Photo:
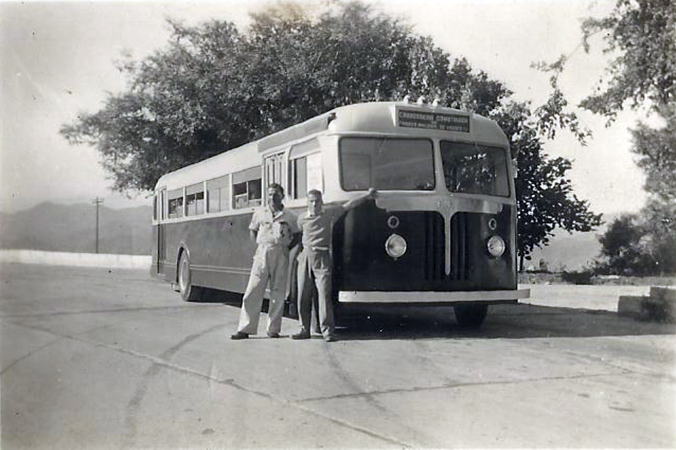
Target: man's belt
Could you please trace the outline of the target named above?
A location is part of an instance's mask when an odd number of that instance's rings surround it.
[[[319,247],[311,246],[309,247],[303,247],[306,249],[310,251],[317,252],[328,252],[330,248],[326,247]]]

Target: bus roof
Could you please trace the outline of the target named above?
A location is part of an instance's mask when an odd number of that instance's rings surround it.
[[[328,112],[260,139],[164,175],[158,180],[156,188],[174,189],[242,170],[252,167],[252,159],[257,157],[258,153],[326,131],[330,133],[375,133],[446,138],[461,141],[507,146],[509,141],[496,122],[478,115],[451,108],[423,104],[403,102],[370,102],[338,107]]]

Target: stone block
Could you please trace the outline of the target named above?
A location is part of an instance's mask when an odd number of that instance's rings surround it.
[[[659,321],[676,322],[676,289],[672,289],[663,287],[651,287],[650,292],[650,301],[648,306],[651,313],[650,315]]]
[[[649,311],[645,304],[645,302],[648,297],[640,296],[620,296],[618,304],[618,315],[626,317],[631,317],[636,319],[647,320],[649,317]]]
[[[658,287],[650,287],[650,298],[658,300],[662,300],[672,302],[676,302],[676,288]]]

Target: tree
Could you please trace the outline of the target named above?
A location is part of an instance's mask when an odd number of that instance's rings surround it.
[[[530,260],[529,255],[535,247],[546,246],[554,229],[558,227],[570,231],[590,231],[601,223],[601,215],[592,213],[587,202],[579,199],[574,193],[570,180],[566,177],[566,173],[573,166],[570,161],[562,157],[550,158],[542,151],[543,143],[538,131],[538,121],[525,103],[511,103],[491,116],[498,121],[510,140],[510,146],[517,156],[518,174],[516,186],[519,215],[518,230],[518,242],[519,270],[523,272],[525,259]]]
[[[645,237],[647,250],[655,263],[651,272],[657,274],[676,274],[676,202],[668,202],[657,199],[653,199],[642,209],[641,213],[642,219],[641,223]]]
[[[637,163],[646,175],[646,181],[645,188],[647,192],[664,202],[676,202],[676,103],[670,107],[662,109],[665,121],[664,126],[657,128],[650,127],[642,123],[638,124],[636,129],[632,130],[633,146],[632,150],[638,157]]]
[[[610,79],[603,88],[599,87],[596,93],[584,99],[580,106],[613,119],[627,105],[633,109],[643,106],[663,119],[664,126],[654,128],[640,122],[632,131],[633,143],[632,151],[638,156],[637,164],[646,174],[645,190],[649,193],[649,202],[641,211],[637,227],[644,235],[634,252],[641,253],[646,273],[676,273],[676,8],[671,0],[642,0],[638,1],[618,0],[614,9],[608,17],[601,19],[587,19],[583,25],[585,43],[590,35],[599,32],[605,33],[606,46],[604,52],[614,52],[615,56],[607,70]],[[610,250],[606,248],[606,240],[602,240],[604,254]]]
[[[628,275],[642,275],[649,274],[656,263],[645,247],[644,233],[640,224],[639,217],[635,214],[624,214],[613,221],[599,240],[602,245],[601,255],[604,261],[597,263],[596,271],[600,273],[610,273]]]
[[[192,28],[170,21],[172,35],[167,47],[138,62],[126,58],[118,67],[130,79],[127,92],[110,96],[100,112],[79,115],[75,123],[63,126],[62,133],[71,143],[86,143],[97,147],[118,191],[151,190],[160,175],[266,135],[342,105],[366,101],[401,100],[407,95],[438,99],[441,104],[495,117],[509,136],[523,174],[517,191],[525,239],[520,251],[523,257],[536,245],[545,244],[553,223],[572,230],[592,228],[598,221],[585,203],[575,198],[565,174],[571,163],[563,158],[548,160],[542,151],[540,136],[551,137],[560,126],[576,130],[576,117],[562,112],[566,102],[560,96],[532,112],[529,105],[511,102],[511,92],[500,81],[489,78],[486,73],[474,70],[464,58],[452,58],[427,37],[415,35],[403,21],[372,12],[367,5],[358,2],[331,4],[313,15],[297,4],[285,3],[254,15],[247,33],[240,33],[231,22],[212,21]]]
[[[600,84],[596,93],[583,100],[580,106],[613,119],[623,109],[628,101],[631,108],[636,108],[647,103],[658,112],[663,106],[676,102],[676,8],[671,0],[617,0],[615,7],[607,18],[589,18],[584,21],[582,27],[585,50],[589,49],[589,37],[602,32],[606,45],[603,53],[613,54],[614,58],[609,64],[606,72],[610,79]]]
[[[635,109],[643,108],[662,119],[665,125],[657,129],[640,122],[632,132],[634,145],[632,150],[638,157],[638,166],[647,174],[645,188],[649,195],[649,203],[633,221],[633,229],[647,234],[633,253],[641,253],[643,258],[653,258],[652,271],[676,273],[674,235],[676,229],[676,9],[672,0],[617,0],[614,8],[606,18],[587,18],[582,25],[583,39],[582,44],[586,52],[590,50],[590,37],[601,33],[605,42],[603,50],[611,59],[593,94],[583,99],[579,106],[608,118],[608,126],[624,108]],[[564,70],[567,57],[563,56],[552,64],[539,64],[540,69],[552,71],[554,80]],[[603,239],[603,256],[610,259],[609,264],[619,270],[624,266],[608,255],[615,250],[606,248],[608,240]],[[615,223],[628,229],[629,222]],[[640,242],[628,240],[635,246]]]

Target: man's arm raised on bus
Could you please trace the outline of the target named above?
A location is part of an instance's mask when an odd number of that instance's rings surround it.
[[[357,207],[369,200],[377,198],[377,190],[374,188],[370,188],[367,193],[359,197],[354,198],[346,202],[342,206],[346,211]]]

